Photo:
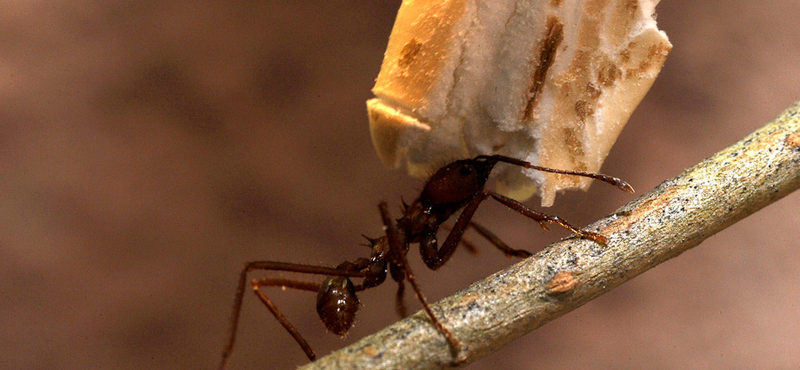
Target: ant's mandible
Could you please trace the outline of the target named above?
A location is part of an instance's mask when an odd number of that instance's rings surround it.
[[[434,315],[419,287],[406,259],[410,244],[418,242],[424,263],[431,269],[437,270],[453,255],[467,227],[472,227],[506,255],[520,257],[530,257],[530,252],[510,248],[491,232],[471,220],[480,203],[490,197],[537,222],[545,229],[547,223],[557,224],[577,235],[605,245],[608,240],[602,235],[577,228],[560,218],[535,211],[515,200],[485,189],[485,185],[494,166],[500,161],[525,168],[560,174],[588,177],[609,183],[632,194],[634,188],[620,179],[600,174],[552,169],[502,155],[480,155],[471,159],[459,160],[442,167],[426,183],[419,197],[410,205],[405,204],[401,219],[393,220],[384,201],[378,204],[386,235],[373,239],[367,238],[371,247],[370,257],[343,262],[334,268],[321,266],[268,261],[247,262],[240,274],[231,321],[230,333],[224,349],[220,369],[224,369],[233,350],[248,274],[253,270],[293,272],[327,276],[322,283],[290,279],[274,278],[253,279],[250,284],[255,294],[302,348],[310,360],[316,360],[316,355],[308,343],[262,291],[262,287],[281,287],[317,292],[316,310],[328,330],[339,336],[345,335],[352,326],[360,304],[356,293],[383,284],[388,273],[399,285],[396,301],[397,311],[405,317],[405,308],[403,303],[404,279],[408,280],[435,327],[448,340],[455,354],[460,353],[460,342]],[[439,246],[436,236],[437,231],[448,218],[463,208],[443,245]],[[354,284],[351,278],[361,278],[360,284]]]

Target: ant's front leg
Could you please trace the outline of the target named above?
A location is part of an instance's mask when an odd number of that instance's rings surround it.
[[[592,240],[599,244],[605,246],[608,241],[606,237],[600,234],[580,229],[574,226],[557,216],[550,215],[535,211],[529,208],[523,204],[515,200],[496,193],[487,191],[487,194],[499,202],[527,217],[539,223],[544,229],[548,229],[546,225],[547,222],[556,224],[571,231],[578,236]]]
[[[398,283],[398,288],[395,299],[395,303],[396,311],[401,318],[405,318],[408,315],[404,301],[404,296],[405,286],[403,282],[405,278],[404,270],[400,267],[396,265],[390,265],[389,270],[393,279]],[[474,227],[479,233],[495,245],[499,249],[509,256],[516,257],[527,257],[531,255],[529,252],[522,250],[516,250],[509,247],[490,231],[484,227],[471,221],[470,226]],[[461,243],[471,255],[478,255],[478,250],[476,246],[462,237]],[[449,231],[453,228],[446,225],[442,226]]]
[[[465,238],[461,238],[460,244],[466,249],[469,254],[474,255],[478,255],[479,253],[477,246],[470,241]],[[442,224],[440,227],[444,229],[448,232],[452,231],[452,227],[446,224]],[[470,221],[470,226],[474,227],[475,223]],[[478,225],[479,228],[483,226]]]
[[[423,261],[427,266],[433,270],[437,270],[439,268],[451,258],[465,231],[478,207],[482,201],[490,195],[484,190],[469,201],[458,218],[441,248],[437,248],[437,241],[434,233],[424,238],[420,242],[420,249]]]
[[[471,221],[480,203],[490,196],[501,203],[514,210],[538,222],[543,228],[547,229],[546,223],[555,223],[571,231],[575,234],[592,240],[602,245],[606,245],[608,239],[603,235],[577,228],[557,216],[552,216],[532,210],[519,202],[491,191],[485,190],[474,197],[464,208],[441,248],[437,248],[435,234],[422,239],[420,245],[423,260],[429,268],[436,270],[449,260],[463,236],[464,232],[468,226],[472,227],[480,234],[508,256],[528,257],[532,254],[524,250],[513,249],[506,244],[493,233],[484,227]]]

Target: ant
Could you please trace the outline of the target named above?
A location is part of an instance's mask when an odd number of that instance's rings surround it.
[[[517,201],[484,188],[494,166],[500,162],[540,171],[593,178],[613,185],[632,194],[634,189],[621,179],[593,173],[552,169],[502,155],[480,155],[471,159],[459,160],[446,165],[433,174],[426,183],[418,199],[410,205],[403,203],[403,217],[393,220],[384,201],[378,205],[386,235],[373,239],[366,237],[372,250],[369,257],[344,262],[333,268],[323,266],[267,261],[248,262],[240,273],[231,320],[231,327],[220,367],[224,369],[233,350],[248,274],[253,270],[293,272],[327,276],[322,283],[291,279],[273,278],[252,279],[251,286],[255,294],[301,347],[311,361],[316,360],[316,354],[307,342],[260,288],[279,287],[317,292],[316,309],[321,320],[329,331],[343,337],[352,326],[360,304],[356,293],[383,284],[388,273],[399,285],[396,300],[396,307],[401,316],[406,316],[403,302],[404,280],[408,280],[434,326],[447,340],[456,355],[460,353],[461,343],[435,316],[420,289],[406,258],[411,243],[418,243],[423,261],[429,269],[436,270],[449,260],[459,243],[468,244],[461,238],[467,227],[471,227],[508,256],[529,257],[531,253],[509,247],[487,229],[471,221],[480,203],[490,197],[540,224],[542,228],[548,229],[546,223],[554,223],[569,230],[576,235],[606,246],[607,238],[597,233],[576,228],[560,218],[535,211]],[[435,234],[447,218],[464,208],[440,248]],[[361,284],[354,284],[351,278],[361,278]]]

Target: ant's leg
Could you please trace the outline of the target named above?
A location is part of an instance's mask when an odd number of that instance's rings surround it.
[[[488,192],[484,191],[475,196],[464,208],[450,232],[443,245],[437,250],[435,244],[421,243],[421,249],[423,261],[431,269],[436,270],[449,260],[453,254],[473,216],[481,202],[489,196]]]
[[[471,254],[472,255],[478,255],[479,251],[475,244],[465,238],[462,238],[460,242],[467,250],[467,252]],[[449,232],[452,231],[452,227],[446,224],[442,224],[441,227]]]
[[[518,249],[514,249],[509,246],[504,242],[495,234],[485,227],[473,221],[471,221],[469,225],[471,227],[482,236],[490,242],[502,252],[507,256],[512,257],[517,257],[524,258],[529,257],[533,254],[525,250]]]
[[[395,299],[395,305],[396,311],[401,318],[407,317],[407,309],[404,302],[404,297],[405,285],[403,281],[398,281],[398,288]]]
[[[510,208],[538,222],[543,228],[547,229],[545,222],[555,223],[567,229],[579,236],[590,239],[602,245],[606,245],[607,241],[607,237],[593,232],[582,230],[571,225],[559,217],[546,214],[535,211],[529,208],[523,204],[515,200],[493,192],[488,192],[491,197]]]
[[[403,244],[400,239],[400,235],[390,215],[385,202],[380,202],[379,208],[386,231],[386,233],[393,257],[398,261],[394,261],[403,268],[407,277],[424,309],[439,332],[447,339],[457,356],[461,351],[460,341],[447,329],[443,325],[436,317],[432,311],[425,297],[418,286],[415,278],[406,258],[403,248]],[[461,360],[461,357],[456,360]]]
[[[388,265],[390,275],[394,281],[398,282],[398,290],[395,297],[395,307],[396,311],[401,318],[407,317],[407,311],[404,300],[404,296],[405,286],[404,281],[406,277],[405,270],[400,266],[393,262],[389,262]]]
[[[513,249],[501,240],[500,238],[487,228],[474,221],[470,221],[468,227],[472,227],[475,231],[492,244],[507,256],[525,258],[532,255],[530,252],[519,249]],[[474,243],[470,241],[465,237],[462,236],[460,243],[467,249],[468,253],[475,255],[479,255],[479,250]],[[441,227],[449,232],[454,228],[446,224],[442,224]]]
[[[290,334],[301,347],[311,361],[315,361],[316,355],[308,343],[294,327],[289,321],[278,309],[276,305],[259,289],[262,287],[277,286],[314,292],[318,292],[321,288],[321,284],[301,281],[282,279],[254,279],[251,284],[254,292],[262,302],[280,323]]]
[[[247,276],[250,271],[257,270],[264,270],[283,271],[324,275],[330,276],[363,277],[364,273],[356,271],[342,270],[327,267],[306,265],[267,261],[255,261],[247,263],[240,273],[240,275],[230,322],[229,336],[223,351],[222,359],[219,368],[220,370],[225,368],[233,350],[240,317],[244,294],[247,282]]]

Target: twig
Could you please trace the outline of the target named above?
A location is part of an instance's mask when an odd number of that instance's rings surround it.
[[[596,230],[609,238],[608,247],[590,241],[574,238],[555,243],[537,254],[466,289],[432,306],[437,318],[462,341],[467,360],[455,366],[463,366],[484,356],[507,343],[576,308],[649,269],[699,244],[708,237],[781,198],[800,187],[800,103],[796,103],[774,121],[751,134],[739,142],[669,180],[605,218],[589,226],[587,230]],[[431,324],[424,312],[418,313],[302,368],[304,369],[435,369],[453,366],[453,355],[445,339]]]

